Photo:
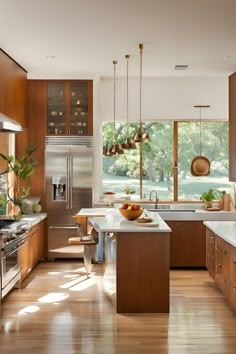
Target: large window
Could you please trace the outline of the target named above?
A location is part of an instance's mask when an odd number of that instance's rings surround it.
[[[231,191],[231,185],[228,179],[228,122],[202,122],[201,133],[201,143],[200,145],[199,122],[149,122],[143,124],[144,130],[150,134],[151,139],[151,143],[136,144],[136,150],[128,150],[122,155],[115,157],[103,157],[103,192],[112,191],[122,195],[124,189],[128,187],[135,189],[137,197],[140,195],[140,171],[142,171],[142,197],[148,198],[150,191],[153,189],[157,190],[158,196],[160,201],[194,201],[198,200],[201,193],[211,188]],[[198,177],[191,176],[190,167],[192,159],[201,153],[201,154],[209,159],[211,163],[211,172],[208,176]],[[104,123],[103,128],[103,140],[104,148],[113,142],[114,138],[114,128],[112,123]],[[127,134],[127,128],[126,124],[116,123],[117,138],[118,143],[123,143]],[[136,122],[129,125],[129,136],[133,135],[137,128]]]

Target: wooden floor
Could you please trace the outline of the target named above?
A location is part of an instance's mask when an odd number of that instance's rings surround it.
[[[15,290],[2,302],[1,315],[0,354],[27,354],[73,354],[77,353],[86,354],[94,353],[99,354],[188,354],[192,353],[203,354],[221,354],[236,353],[236,314],[228,307],[222,295],[208,275],[207,270],[185,271],[181,270],[171,271],[171,309],[170,314],[137,314],[128,315],[116,314],[112,306],[103,293],[101,281],[102,265],[95,265],[93,269],[94,273],[88,280],[84,275],[79,273],[83,268],[83,263],[63,261],[40,263],[29,276],[21,290]]]

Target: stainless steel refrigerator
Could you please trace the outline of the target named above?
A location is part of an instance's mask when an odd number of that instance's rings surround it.
[[[82,208],[92,208],[92,189],[93,167],[93,146],[92,137],[71,137],[47,136],[45,140],[45,181],[46,205],[48,216],[48,259],[63,258],[78,258],[83,257],[83,246],[68,245],[68,238],[78,236],[77,227],[73,217]]]

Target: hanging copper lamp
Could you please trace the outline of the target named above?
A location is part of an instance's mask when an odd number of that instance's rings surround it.
[[[142,117],[142,58],[143,48],[143,44],[139,44],[140,56],[140,114],[139,123],[139,127],[137,130],[137,131],[133,137],[133,141],[137,143],[143,143],[150,142],[150,138],[148,133],[143,132]]]
[[[114,128],[114,142],[112,146],[111,147],[110,152],[111,154],[116,156],[117,155],[124,154],[123,148],[122,150],[120,143],[119,145],[117,142],[116,124],[116,67],[117,61],[114,60],[113,62],[114,68],[114,122],[113,120]]]

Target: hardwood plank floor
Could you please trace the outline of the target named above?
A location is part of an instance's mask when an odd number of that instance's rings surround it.
[[[36,267],[25,281],[21,289],[12,291],[2,304],[1,311],[0,353],[9,354],[73,354],[77,353],[86,354],[94,353],[99,354],[189,354],[221,354],[236,353],[236,314],[229,308],[222,295],[208,275],[207,271],[201,270],[171,270],[171,305],[169,314],[116,314],[112,306],[103,292],[101,279],[102,265],[94,265],[92,276],[88,279],[82,274],[77,273],[83,269],[83,263],[74,261],[42,262]]]

